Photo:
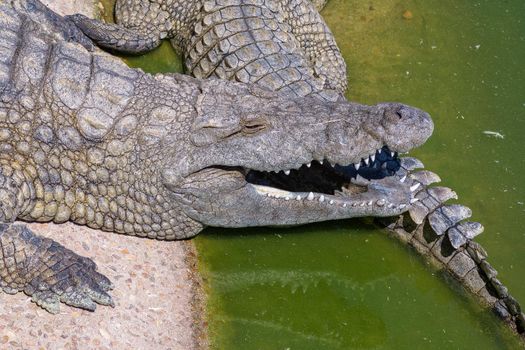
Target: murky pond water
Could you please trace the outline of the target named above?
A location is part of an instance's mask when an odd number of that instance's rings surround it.
[[[398,101],[417,106],[431,113],[437,129],[428,144],[412,153],[443,178],[443,184],[457,190],[461,203],[473,208],[474,218],[486,225],[485,233],[476,239],[488,249],[491,261],[516,298],[525,303],[525,228],[525,160],[524,153],[525,113],[525,4],[522,0],[493,1],[415,0],[377,0],[371,1],[331,0],[323,14],[336,37],[349,67],[350,79],[349,99],[370,104],[385,101]],[[209,321],[212,345],[216,349],[416,349],[510,349],[518,347],[518,343],[490,312],[481,310],[455,283],[436,273],[408,248],[386,236],[385,231],[364,220],[352,220],[285,229],[270,228],[229,230],[208,229],[196,239],[209,296]],[[173,67],[169,46],[165,45],[154,54],[130,60],[130,64],[151,71],[180,70],[180,61]],[[487,135],[485,131],[500,133],[504,138]]]

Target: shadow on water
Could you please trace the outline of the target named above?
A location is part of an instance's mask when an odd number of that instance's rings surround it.
[[[460,202],[472,208],[475,216],[487,229],[478,239],[488,250],[492,262],[517,299],[525,302],[525,264],[521,264],[525,245],[525,188],[521,174],[525,172],[525,158],[515,156],[523,153],[523,134],[525,130],[525,105],[523,82],[525,78],[525,25],[521,17],[525,10],[523,0],[494,1],[412,0],[373,0],[367,1],[331,0],[323,14],[336,37],[349,68],[350,84],[349,99],[371,104],[383,101],[400,101],[420,107],[433,115],[437,130],[428,143],[413,153],[460,195]],[[512,349],[520,346],[494,316],[480,309],[460,287],[434,271],[410,250],[386,236],[385,231],[373,226],[368,220],[348,220],[290,228],[267,228],[230,230],[210,228],[196,239],[209,298],[208,313],[212,345],[216,349],[466,349]],[[182,64],[165,42],[159,50],[141,57],[125,58],[129,64],[149,72],[182,71]],[[484,131],[500,132],[504,139],[492,137]]]
[[[354,220],[285,229],[272,228],[235,230],[207,229],[198,240],[199,250],[208,285],[210,298],[209,315],[214,348],[286,349],[411,348],[461,348],[475,344],[483,349],[512,347],[513,341],[495,319],[472,302],[454,282],[446,284],[410,250],[385,236],[384,232],[369,224]]]

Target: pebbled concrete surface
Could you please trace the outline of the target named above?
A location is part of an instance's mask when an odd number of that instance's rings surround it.
[[[10,295],[0,292],[0,349],[144,349],[194,349],[206,347],[202,323],[203,307],[199,277],[196,272],[196,257],[192,241],[166,242],[131,237],[95,230],[72,224],[30,224],[31,229],[35,232],[52,238],[78,254],[91,258],[97,263],[99,271],[106,275],[116,285],[111,294],[116,304],[115,308],[99,306],[94,313],[61,305],[60,315],[51,315],[31,302],[29,297],[22,293]],[[81,13],[92,16],[97,5],[88,0],[42,0],[45,4],[62,14]]]

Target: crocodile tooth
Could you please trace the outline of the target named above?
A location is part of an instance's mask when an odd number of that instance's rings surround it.
[[[377,206],[384,206],[386,202],[386,200],[382,198],[382,199],[377,200],[376,203]]]
[[[286,170],[283,172],[287,175],[290,175],[290,170]]]
[[[331,204],[334,204],[334,202],[335,201],[331,200],[330,199],[329,204],[333,205]]]
[[[360,167],[360,163],[355,163],[354,166],[357,171]]]
[[[400,182],[404,182],[406,180],[407,176],[405,174],[400,180]]]
[[[404,209],[406,206],[406,204],[401,204],[400,206],[399,204],[399,209]]]
[[[378,149],[377,152],[379,154],[381,154],[382,150],[380,149]]]
[[[311,192],[310,192],[307,197],[307,200],[312,201],[314,198],[314,194]]]
[[[390,203],[388,206],[388,208],[393,208],[396,206],[394,204]]]
[[[305,165],[309,168],[311,167],[311,162],[310,162]]]
[[[322,165],[324,162],[324,160],[320,160],[319,163]]]
[[[321,195],[319,198],[319,202],[324,202],[325,198],[324,195]]]
[[[369,159],[367,158],[365,159],[364,160],[365,163],[368,167],[369,163]]]
[[[419,199],[418,198],[414,198],[410,200],[410,203],[413,204],[419,201]]]
[[[410,190],[413,192],[417,190],[420,186],[421,185],[420,183],[416,183],[416,184],[410,187]]]
[[[345,204],[344,202],[343,207],[346,208],[347,206],[346,202]]]
[[[370,156],[371,161],[374,162],[375,160],[375,154],[374,154]]]
[[[296,200],[298,200],[298,201],[302,199],[300,195],[297,195]]]
[[[285,200],[288,201],[290,200],[290,197],[285,197]]]
[[[395,153],[394,152],[390,152],[392,159],[395,155]]]
[[[370,201],[366,204],[368,204],[368,206],[372,206],[373,202],[374,201]]]

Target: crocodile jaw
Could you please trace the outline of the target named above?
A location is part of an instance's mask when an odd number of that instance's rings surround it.
[[[329,178],[331,170],[336,177],[338,169],[326,164],[313,163],[311,168],[300,171],[304,177],[303,182],[295,183],[293,179],[287,184],[284,179],[289,176],[282,172],[275,174],[281,181],[259,184],[248,176],[250,172],[240,167],[234,168],[208,168],[193,174],[186,179],[183,185],[171,189],[179,202],[188,203],[184,207],[191,218],[207,226],[234,227],[296,225],[331,220],[370,216],[382,217],[398,215],[410,209],[414,199],[413,194],[415,190],[406,179],[393,173],[374,180],[368,180],[357,174],[352,175],[339,184],[332,188],[333,181],[327,181],[328,185],[322,186],[317,190],[307,190],[311,184],[306,183],[309,175],[318,180],[320,172]],[[363,165],[358,171],[365,170],[373,165],[369,162],[369,166]]]
[[[215,191],[211,196],[196,195],[195,191],[185,199],[191,200],[191,207],[188,207],[188,216],[208,226],[223,227],[278,226],[296,225],[317,222],[358,217],[373,216],[381,217],[398,215],[408,210],[414,200],[412,188],[396,176],[370,181],[366,184],[362,184],[364,192],[353,194],[333,195],[311,192],[291,192],[271,187],[251,184],[243,181],[239,175],[237,188],[230,188],[226,191],[220,192]],[[223,178],[229,175],[222,173]]]

